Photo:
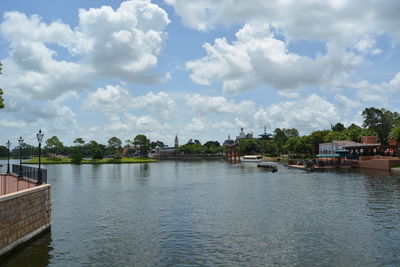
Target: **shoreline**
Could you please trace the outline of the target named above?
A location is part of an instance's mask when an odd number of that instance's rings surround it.
[[[44,165],[68,164],[73,164],[77,165],[86,164],[124,164],[145,163],[153,163],[158,161],[154,159],[144,158],[146,159],[134,158],[110,159],[96,159],[84,160],[84,159],[79,163],[73,163],[70,158],[55,159],[49,158],[42,158],[41,160],[41,164]],[[39,163],[38,158],[34,158],[26,161],[23,161],[22,164],[37,164]]]

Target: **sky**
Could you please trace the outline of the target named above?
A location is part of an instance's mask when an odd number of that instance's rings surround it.
[[[110,1],[100,0],[72,1],[50,0],[8,0],[2,2],[0,8],[0,61],[3,65],[3,73],[0,77],[0,86],[4,91],[6,108],[0,111],[0,144],[10,140],[15,146],[20,135],[28,144],[37,145],[35,135],[41,128],[46,139],[56,135],[66,145],[71,145],[74,139],[80,137],[87,141],[93,140],[105,144],[113,135],[124,141],[133,138],[138,134],[146,134],[152,141],[159,140],[172,147],[176,134],[181,145],[191,139],[224,141],[228,135],[235,138],[241,128],[256,135],[263,133],[265,124],[269,133],[276,128],[296,128],[303,135],[322,129],[329,129],[331,125],[340,122],[347,126],[353,123],[361,125],[363,120],[361,113],[367,107],[383,108],[400,113],[400,0],[270,0],[156,0]]]

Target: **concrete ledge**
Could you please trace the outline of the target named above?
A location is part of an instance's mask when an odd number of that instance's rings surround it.
[[[15,192],[1,196],[0,197],[0,202],[5,201],[19,197],[29,194],[31,194],[42,190],[47,187],[50,187],[50,184],[44,184],[42,185],[33,187]]]
[[[42,233],[43,232],[51,227],[51,223],[44,225],[43,226],[28,234],[17,240],[0,250],[0,256],[2,256],[9,252],[18,246],[23,244]]]
[[[396,173],[400,173],[400,168],[391,168],[391,172]]]

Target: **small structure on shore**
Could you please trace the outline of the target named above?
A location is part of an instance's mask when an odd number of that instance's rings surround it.
[[[396,157],[393,157],[394,152],[399,150],[398,144],[393,141],[386,145],[379,144],[376,136],[363,136],[361,139],[361,143],[345,140],[335,141],[319,144],[319,154],[316,156],[315,167],[322,168],[344,168],[351,167],[366,168],[384,170],[389,170],[393,167],[400,166],[400,159]]]
[[[238,149],[237,151],[237,147],[238,143],[230,138],[230,135],[228,135],[228,139],[225,140],[223,144],[223,145],[226,149],[225,153],[226,159],[233,161],[239,161],[240,159],[240,155]],[[242,129],[243,131],[243,128]]]

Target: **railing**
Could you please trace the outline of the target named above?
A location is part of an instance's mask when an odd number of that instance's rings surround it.
[[[40,169],[40,173],[38,168],[13,164],[12,167],[12,172],[20,177],[29,178],[29,179],[34,181],[35,182],[41,181],[43,183],[47,183],[47,169]]]

